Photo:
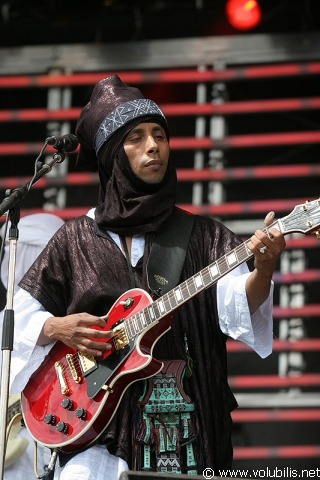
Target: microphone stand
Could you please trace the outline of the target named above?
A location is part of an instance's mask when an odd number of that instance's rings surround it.
[[[38,181],[43,176],[52,170],[53,166],[57,163],[61,163],[65,158],[65,153],[62,151],[58,151],[53,156],[52,160],[40,168],[28,183],[11,191],[6,192],[7,196],[0,204],[0,216],[9,211],[9,217],[11,221],[11,227],[9,233],[9,264],[7,294],[7,301],[3,319],[2,340],[2,357],[1,374],[0,397],[0,479],[3,479],[5,461],[8,406],[10,377],[11,355],[13,349],[14,331],[14,315],[13,304],[16,256],[18,236],[18,223],[20,219],[20,212],[18,204],[28,193],[32,185]]]

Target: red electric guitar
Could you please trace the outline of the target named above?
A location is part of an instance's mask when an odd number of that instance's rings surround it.
[[[21,400],[22,411],[26,426],[34,439],[47,446],[68,453],[78,451],[93,443],[106,428],[114,415],[124,393],[133,382],[155,375],[162,369],[162,363],[152,357],[153,348],[158,339],[171,328],[171,321],[173,311],[203,290],[207,289],[229,272],[252,257],[246,241],[164,295],[155,301],[144,290],[138,289],[129,290],[120,297],[111,308],[105,329],[114,331],[114,337],[109,340],[113,347],[99,359],[88,357],[58,341],[54,346],[38,370],[33,374],[23,392]],[[276,221],[263,231],[267,232],[271,227],[279,229],[283,234],[316,232],[320,224],[320,199],[295,206],[289,215]]]

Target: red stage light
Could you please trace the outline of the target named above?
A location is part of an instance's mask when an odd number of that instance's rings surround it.
[[[226,15],[229,22],[233,27],[239,30],[249,30],[255,27],[260,23],[262,15],[261,8],[257,0],[228,0],[226,6]]]

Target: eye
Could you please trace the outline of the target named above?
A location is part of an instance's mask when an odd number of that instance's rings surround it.
[[[165,137],[165,135],[164,134],[160,132],[160,133],[155,134],[155,138],[160,139],[164,139]]]
[[[128,137],[126,141],[126,142],[135,143],[141,140],[141,136],[139,135],[135,135],[131,137]]]

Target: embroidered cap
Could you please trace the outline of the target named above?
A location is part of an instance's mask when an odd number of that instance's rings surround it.
[[[80,149],[76,163],[95,171],[98,167],[98,162],[97,155],[102,147],[112,136],[117,130],[140,117],[142,122],[144,116],[154,116],[159,119],[160,123],[165,126],[167,131],[167,125],[165,117],[162,111],[154,101],[146,99],[138,89],[122,82],[118,75],[111,75],[111,76],[101,80],[94,87],[90,100],[81,112],[76,128],[76,134],[80,144]]]

